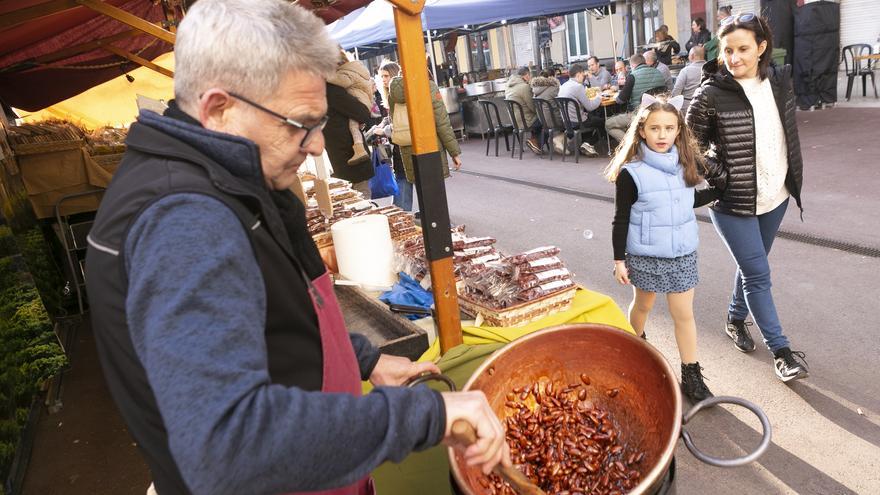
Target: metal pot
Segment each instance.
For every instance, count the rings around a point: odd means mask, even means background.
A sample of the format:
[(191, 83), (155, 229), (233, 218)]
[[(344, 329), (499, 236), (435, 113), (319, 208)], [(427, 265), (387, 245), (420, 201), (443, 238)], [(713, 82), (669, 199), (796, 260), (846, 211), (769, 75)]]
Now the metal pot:
[(461, 108), (456, 87), (445, 87), (440, 89), (441, 96), (445, 106), (447, 113), (451, 114), (459, 112)]
[(490, 93), (494, 92), (493, 91), (492, 81), (483, 81), (465, 85), (465, 88), (467, 96), (478, 96)]
[(492, 81), (493, 88), (495, 92), (499, 92), (507, 90), (506, 89), (508, 80), (504, 78), (500, 78)]
[[(697, 404), (682, 417), (682, 396), (672, 368), (660, 352), (640, 338), (610, 326), (591, 324), (571, 324), (545, 329), (521, 338), (491, 355), (473, 374), (462, 390), (482, 390), (499, 419), (507, 419), (506, 395), (514, 388), (531, 384), (541, 379), (562, 383), (576, 383), (583, 372), (591, 378), (591, 386), (587, 387), (592, 402), (609, 410), (619, 424), (621, 442), (637, 444), (646, 455), (642, 463), (642, 481), (629, 494), (658, 494), (668, 473), (679, 436), (683, 438), (687, 447), (695, 457), (709, 464), (728, 467), (744, 465), (757, 459), (769, 445), (771, 432), (769, 420), (758, 407), (742, 399), (727, 397), (710, 398)], [(748, 408), (759, 417), (763, 428), (762, 441), (755, 451), (743, 457), (732, 459), (719, 459), (700, 452), (682, 427), (701, 409), (719, 403), (732, 403)], [(468, 467), (455, 449), (449, 448), (449, 455), (453, 476), (459, 488), (467, 495), (483, 495), (489, 492), (477, 482), (482, 475), (479, 469)], [(614, 388), (621, 390), (615, 398), (607, 398), (605, 391)]]

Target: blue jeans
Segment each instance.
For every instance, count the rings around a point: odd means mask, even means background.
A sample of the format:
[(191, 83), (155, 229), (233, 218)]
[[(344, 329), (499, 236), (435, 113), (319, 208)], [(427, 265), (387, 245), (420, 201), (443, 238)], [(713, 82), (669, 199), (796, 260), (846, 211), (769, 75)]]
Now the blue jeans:
[(405, 211), (412, 211), (413, 195), (413, 184), (408, 181), (405, 175), (401, 175), (400, 177), (396, 177), (396, 180), (399, 190), (398, 194), (394, 196), (393, 204)]
[(773, 242), (785, 214), (789, 199), (773, 210), (759, 216), (739, 216), (720, 213), (710, 209), (710, 215), (716, 230), (726, 245), (737, 265), (733, 293), (728, 311), (731, 319), (744, 320), (751, 313), (762, 334), (764, 342), (773, 353), (784, 347), (789, 347), (789, 341), (783, 334), (771, 291), (771, 273), (768, 257)]

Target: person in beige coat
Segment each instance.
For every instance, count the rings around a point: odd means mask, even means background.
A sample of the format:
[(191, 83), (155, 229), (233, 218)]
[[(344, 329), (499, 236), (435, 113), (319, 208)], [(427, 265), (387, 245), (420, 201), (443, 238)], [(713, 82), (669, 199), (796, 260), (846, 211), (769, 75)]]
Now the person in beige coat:
[[(373, 94), (370, 73), (361, 61), (350, 61), (344, 51), (340, 51), (340, 61), (336, 71), (326, 82), (341, 87), (348, 93), (368, 108), (372, 108), (373, 102), (372, 98)], [(347, 161), (350, 166), (370, 158), (363, 141), (360, 124), (354, 120), (350, 120), (349, 125), (353, 140), (353, 157)]]
[(533, 96), (532, 88), (529, 83), (531, 79), (530, 69), (527, 67), (522, 67), (509, 77), (505, 93), (505, 99), (514, 101), (522, 106), (523, 114), (526, 122), (520, 122), (520, 115), (515, 115), (516, 120), (519, 127), (529, 129), (531, 136), (525, 143), (533, 152), (539, 155), (543, 153), (541, 145), (539, 141), (543, 134), (542, 126), (537, 118)]
[[(429, 80), (433, 111), (438, 141), (438, 146), (442, 159), (444, 177), (449, 177), (449, 169), (446, 154), (448, 153), (452, 158), (454, 171), (461, 167), (461, 150), (453, 130), (438, 87), (433, 81)], [(396, 105), (406, 105), (406, 97), (404, 89), (404, 82), (402, 77), (396, 77), (391, 80), (389, 91), (390, 114), (394, 116), (394, 109)], [(410, 184), (414, 182), (413, 153), (412, 146), (399, 146), (407, 180)], [(392, 126), (396, 124), (392, 121)]]

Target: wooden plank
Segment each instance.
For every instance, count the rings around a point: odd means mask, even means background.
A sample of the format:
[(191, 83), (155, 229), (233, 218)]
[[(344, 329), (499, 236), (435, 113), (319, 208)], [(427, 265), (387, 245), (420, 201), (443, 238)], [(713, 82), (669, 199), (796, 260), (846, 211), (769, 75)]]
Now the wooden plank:
[[(421, 155), (438, 151), (437, 136), (433, 115), (433, 109), (427, 72), (426, 54), (424, 46), (420, 12), (425, 0), (391, 0), (396, 7), (394, 13), (397, 35), (399, 42), (398, 48), (405, 84), (405, 90), (414, 154)], [(460, 313), (453, 269), (453, 258), (450, 252), (450, 257), (429, 261), (441, 352), (444, 353), (463, 342), (460, 318)]]
[(176, 38), (175, 34), (167, 30), (138, 17), (126, 11), (97, 0), (76, 0), (76, 3), (113, 18), (128, 25), (169, 43), (174, 44)]
[(30, 21), (44, 17), (76, 7), (80, 4), (75, 0), (53, 0), (51, 1), (16, 10), (0, 15), (0, 31)]
[(173, 72), (137, 55), (128, 52), (122, 49), (109, 44), (106, 44), (101, 47), (109, 51), (157, 72), (172, 78), (174, 77)]
[(31, 61), (38, 63), (49, 63), (68, 58), (79, 54), (88, 52), (120, 40), (125, 39), (144, 34), (141, 30), (131, 29), (108, 37), (77, 45), (35, 58)]

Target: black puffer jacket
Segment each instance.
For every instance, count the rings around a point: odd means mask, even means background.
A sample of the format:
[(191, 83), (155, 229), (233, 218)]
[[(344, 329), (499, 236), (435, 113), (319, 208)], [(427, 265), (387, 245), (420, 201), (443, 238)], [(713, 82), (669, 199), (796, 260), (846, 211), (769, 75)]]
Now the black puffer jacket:
[[(707, 162), (709, 169), (706, 177), (712, 185), (723, 191), (722, 198), (713, 205), (714, 210), (724, 213), (743, 216), (755, 215), (757, 190), (755, 152), (755, 128), (752, 107), (744, 91), (725, 67), (720, 68), (715, 60), (704, 64), (702, 84), (696, 91), (687, 113), (686, 120), (703, 151), (711, 150)], [(801, 194), (803, 165), (796, 122), (796, 104), (792, 85), (791, 66), (778, 67), (771, 64), (769, 77), (785, 134), (787, 146), (788, 172), (785, 181), (786, 187), (802, 212)]]

